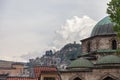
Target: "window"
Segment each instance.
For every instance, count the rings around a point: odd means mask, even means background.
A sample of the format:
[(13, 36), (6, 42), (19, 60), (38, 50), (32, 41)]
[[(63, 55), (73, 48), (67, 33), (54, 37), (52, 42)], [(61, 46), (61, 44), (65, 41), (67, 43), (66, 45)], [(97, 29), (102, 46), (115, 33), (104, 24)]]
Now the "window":
[(110, 77), (107, 77), (102, 80), (116, 80)]
[(73, 80), (82, 80), (78, 77), (77, 77)]
[(112, 48), (113, 50), (117, 49), (117, 44), (116, 40), (112, 40)]
[(44, 77), (44, 80), (55, 80), (55, 77)]
[(87, 52), (90, 52), (91, 51), (90, 46), (91, 48), (91, 43), (89, 41), (87, 44)]

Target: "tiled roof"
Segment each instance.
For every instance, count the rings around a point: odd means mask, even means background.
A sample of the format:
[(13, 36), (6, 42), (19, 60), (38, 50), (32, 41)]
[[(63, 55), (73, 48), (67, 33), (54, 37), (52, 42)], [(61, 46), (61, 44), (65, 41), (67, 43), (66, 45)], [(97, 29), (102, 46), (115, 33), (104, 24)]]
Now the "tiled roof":
[(105, 56), (99, 59), (96, 63), (97, 64), (120, 64), (120, 57), (115, 55), (107, 55), (109, 56)]
[(88, 53), (81, 53), (81, 54), (77, 56), (84, 56), (90, 54)]
[(44, 67), (46, 66), (42, 67), (37, 66), (35, 67), (34, 68), (34, 73), (35, 77), (39, 77), (42, 71), (43, 72), (56, 72), (57, 70), (57, 68), (53, 67)]
[(111, 53), (109, 52), (113, 53), (111, 52), (116, 52), (116, 50), (106, 49), (102, 49), (100, 50), (95, 51), (99, 53), (104, 53), (102, 52), (107, 53)]
[(26, 77), (9, 77), (5, 80), (38, 80), (38, 78), (34, 78)]
[(112, 53), (117, 52), (117, 50), (107, 49), (98, 49), (100, 50), (96, 50), (90, 53), (81, 53), (79, 56), (78, 54), (78, 58), (80, 56), (86, 56), (91, 54), (92, 53)]
[(71, 64), (67, 67), (70, 68), (89, 68), (94, 66), (92, 62), (88, 60), (83, 58), (79, 58), (79, 59), (72, 61)]

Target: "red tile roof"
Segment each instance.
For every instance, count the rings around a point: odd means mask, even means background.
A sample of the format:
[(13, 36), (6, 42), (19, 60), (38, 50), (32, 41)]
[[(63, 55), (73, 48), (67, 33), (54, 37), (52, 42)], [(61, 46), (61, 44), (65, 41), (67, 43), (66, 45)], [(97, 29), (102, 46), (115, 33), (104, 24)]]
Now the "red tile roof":
[(57, 70), (57, 68), (53, 67), (42, 67), (36, 66), (35, 68), (34, 66), (34, 71), (35, 77), (39, 77), (42, 71), (43, 72), (56, 72)]
[(41, 76), (39, 75), (43, 72), (49, 72), (47, 73), (52, 72), (57, 72), (57, 68), (53, 67), (43, 67), (39, 66), (41, 67), (37, 66), (33, 68), (34, 70), (35, 78), (29, 77), (7, 77), (6, 80), (38, 80), (40, 78), (37, 78)]
[(26, 77), (9, 77), (5, 80), (38, 80), (38, 78), (34, 78)]

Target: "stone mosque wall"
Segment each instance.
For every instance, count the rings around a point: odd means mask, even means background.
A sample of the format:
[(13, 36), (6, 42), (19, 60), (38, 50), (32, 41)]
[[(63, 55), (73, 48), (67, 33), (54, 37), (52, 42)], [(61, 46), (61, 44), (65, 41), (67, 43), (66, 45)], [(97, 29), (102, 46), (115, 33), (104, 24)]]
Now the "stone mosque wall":
[(73, 80), (78, 77), (81, 79), (79, 80), (102, 80), (107, 77), (110, 77), (116, 80), (120, 80), (120, 69), (94, 69), (93, 71), (89, 72), (83, 72), (85, 71), (81, 72), (76, 72), (62, 73), (61, 76), (62, 80)]
[[(114, 36), (115, 37), (111, 36), (106, 37), (108, 36), (103, 37), (105, 36), (99, 36), (101, 37), (97, 36), (99, 37), (91, 38), (88, 40), (86, 40), (82, 41), (82, 49), (83, 53), (88, 53), (87, 48), (88, 50), (88, 42), (90, 42), (90, 53), (92, 51), (106, 49), (110, 49), (108, 50), (112, 49), (112, 40), (114, 40), (118, 41), (116, 37)], [(120, 44), (120, 42), (117, 42), (117, 44)], [(117, 46), (118, 48), (118, 45)]]

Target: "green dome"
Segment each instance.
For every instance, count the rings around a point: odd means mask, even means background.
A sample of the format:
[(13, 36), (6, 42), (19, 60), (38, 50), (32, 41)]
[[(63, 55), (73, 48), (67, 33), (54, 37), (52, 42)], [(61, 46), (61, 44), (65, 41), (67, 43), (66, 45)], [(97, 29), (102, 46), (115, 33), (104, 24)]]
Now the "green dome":
[(91, 36), (91, 37), (99, 35), (104, 35), (115, 34), (115, 32), (113, 30), (113, 24), (110, 19), (111, 18), (107, 16), (107, 17), (104, 18), (96, 24), (92, 31)]
[(98, 60), (96, 64), (116, 64), (120, 63), (120, 57), (113, 55), (107, 55), (109, 56), (102, 57), (102, 58)]
[(81, 58), (76, 60), (75, 60), (71, 62), (71, 64), (67, 67), (70, 68), (87, 68), (95, 66), (93, 64), (93, 63), (88, 60)]

